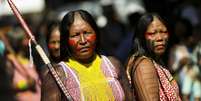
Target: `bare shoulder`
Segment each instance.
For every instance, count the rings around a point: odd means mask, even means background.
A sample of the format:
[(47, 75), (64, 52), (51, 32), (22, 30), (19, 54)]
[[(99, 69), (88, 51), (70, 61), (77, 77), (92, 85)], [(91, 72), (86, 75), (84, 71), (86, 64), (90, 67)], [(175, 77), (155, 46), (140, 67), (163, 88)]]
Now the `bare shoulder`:
[(137, 65), (136, 63), (136, 72), (140, 72), (144, 73), (149, 72), (154, 72), (155, 70), (154, 64), (153, 63), (151, 59), (147, 58), (142, 58), (144, 59), (136, 60)]
[(107, 58), (109, 59), (112, 64), (116, 67), (121, 67), (122, 65), (120, 61), (116, 58), (112, 56), (108, 56)]
[(136, 64), (138, 60), (139, 61), (135, 68), (136, 68), (136, 70), (132, 76), (133, 76), (132, 80), (135, 88), (138, 92), (137, 96), (138, 95), (139, 100), (147, 101), (151, 99), (155, 101), (158, 101), (159, 95), (159, 91), (158, 78), (157, 73), (155, 69), (154, 64), (151, 59), (147, 58), (142, 58), (144, 59), (140, 59), (136, 60)]
[(109, 56), (107, 57), (115, 68), (115, 70), (119, 75), (120, 71), (122, 71), (123, 68), (121, 67), (123, 67), (120, 61), (116, 58), (112, 56)]
[[(42, 78), (41, 93), (41, 101), (60, 101), (61, 97), (60, 89), (59, 88), (56, 82), (55, 81), (54, 77), (52, 76), (50, 71), (49, 70), (47, 66), (45, 67), (44, 68), (42, 72)], [(59, 75), (60, 75), (58, 71), (58, 68), (56, 66), (58, 65), (53, 65), (53, 66), (56, 70)]]

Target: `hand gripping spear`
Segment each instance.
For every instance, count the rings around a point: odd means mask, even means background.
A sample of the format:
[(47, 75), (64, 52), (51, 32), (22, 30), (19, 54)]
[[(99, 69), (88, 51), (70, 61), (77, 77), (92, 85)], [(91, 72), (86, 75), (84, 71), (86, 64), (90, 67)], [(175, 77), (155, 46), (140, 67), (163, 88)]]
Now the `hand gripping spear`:
[(12, 1), (13, 0), (7, 0), (14, 14), (17, 18), (23, 28), (28, 36), (29, 36), (35, 47), (37, 51), (41, 57), (43, 61), (48, 67), (48, 68), (50, 71), (52, 75), (55, 79), (57, 83), (66, 97), (69, 101), (73, 101), (72, 97), (71, 97), (63, 83), (59, 77), (56, 71), (53, 67), (52, 64), (51, 64), (49, 59), (41, 47), (37, 42), (31, 31), (22, 17), (20, 13), (15, 5)]

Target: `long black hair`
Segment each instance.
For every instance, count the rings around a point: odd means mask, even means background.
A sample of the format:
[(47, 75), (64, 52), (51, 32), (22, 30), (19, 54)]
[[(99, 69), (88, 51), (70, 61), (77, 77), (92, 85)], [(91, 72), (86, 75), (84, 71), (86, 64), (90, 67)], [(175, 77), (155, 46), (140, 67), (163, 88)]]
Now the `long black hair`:
[[(53, 35), (53, 31), (58, 28), (59, 28), (59, 21), (53, 20), (54, 21), (49, 21), (49, 23), (47, 25), (46, 40), (46, 43), (48, 46), (52, 33)], [(52, 62), (57, 62), (55, 63), (60, 62), (60, 55), (59, 57), (55, 57), (50, 51), (49, 47), (47, 47), (47, 48), (49, 52), (50, 58)]]
[(149, 49), (148, 48), (146, 44), (145, 34), (149, 25), (151, 24), (154, 19), (154, 17), (156, 17), (167, 27), (168, 25), (167, 24), (158, 14), (154, 13), (147, 13), (142, 16), (141, 17), (138, 22), (134, 30), (134, 35), (132, 40), (133, 46), (132, 44), (132, 49), (130, 53), (130, 55), (133, 55), (137, 57), (144, 56), (149, 57), (153, 59), (155, 59), (155, 54)]
[(68, 42), (69, 38), (69, 34), (70, 26), (73, 24), (75, 16), (76, 13), (80, 14), (81, 18), (85, 21), (92, 27), (96, 34), (96, 50), (95, 50), (98, 54), (100, 53), (99, 50), (100, 49), (99, 46), (100, 46), (99, 43), (100, 33), (98, 29), (98, 27), (96, 23), (91, 14), (84, 10), (73, 10), (75, 11), (71, 11), (66, 14), (62, 20), (60, 25), (61, 41), (60, 40), (61, 44), (60, 43), (61, 51), (61, 60), (68, 60), (68, 59), (71, 55), (69, 46)]
[(59, 27), (59, 21), (53, 20), (55, 21), (50, 21), (47, 25), (47, 29), (46, 38), (46, 42), (48, 45), (50, 38), (50, 37), (52, 33), (52, 32), (55, 28)]

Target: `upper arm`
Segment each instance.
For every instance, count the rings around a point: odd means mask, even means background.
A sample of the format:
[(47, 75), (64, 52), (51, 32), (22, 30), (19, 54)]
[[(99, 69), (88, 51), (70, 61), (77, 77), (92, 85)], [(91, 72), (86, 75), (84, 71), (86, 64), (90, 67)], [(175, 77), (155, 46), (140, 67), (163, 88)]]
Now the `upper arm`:
[(118, 61), (115, 57), (109, 56), (108, 58), (114, 67), (115, 70), (118, 75), (119, 76), (121, 72), (121, 69), (123, 69), (123, 67), (119, 60)]
[(124, 91), (125, 95), (125, 101), (131, 101), (132, 99), (132, 93), (129, 85), (128, 78), (127, 78), (125, 69), (121, 63), (115, 58), (113, 57), (108, 57), (111, 62), (115, 68), (115, 70), (116, 70), (118, 75), (118, 79)]
[(48, 68), (46, 67), (43, 71), (42, 69), (41, 77), (42, 75), (42, 79), (41, 94), (41, 101), (60, 101), (61, 99), (61, 95), (60, 90), (55, 81)]
[(155, 69), (154, 65), (151, 60), (146, 58), (147, 59), (143, 59), (139, 64), (138, 66), (137, 64), (136, 70), (133, 75), (133, 81), (135, 82), (133, 82), (135, 90), (139, 100), (142, 101), (147, 101), (149, 100), (154, 101), (158, 101), (159, 99), (159, 87), (157, 74)]

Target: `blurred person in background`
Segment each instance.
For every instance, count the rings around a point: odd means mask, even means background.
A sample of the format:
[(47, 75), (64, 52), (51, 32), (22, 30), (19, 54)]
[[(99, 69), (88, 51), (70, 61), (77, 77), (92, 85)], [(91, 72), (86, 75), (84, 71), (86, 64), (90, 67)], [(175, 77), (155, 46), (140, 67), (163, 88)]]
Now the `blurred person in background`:
[(39, 101), (40, 99), (40, 80), (36, 71), (35, 68), (34, 64), (28, 60), (29, 53), (28, 42), (29, 42), (23, 31), (17, 23), (16, 25), (16, 21), (11, 18), (13, 17), (2, 17), (0, 20), (0, 38), (3, 42), (5, 45), (3, 55), (3, 59), (0, 60), (3, 62), (5, 62), (5, 68), (8, 77), (4, 77), (7, 78), (8, 78), (10, 84), (8, 84), (8, 86), (11, 85), (11, 87), (12, 93), (10, 98), (12, 98), (12, 94), (14, 94), (15, 99), (18, 101)]
[(11, 28), (9, 30), (5, 31), (0, 31), (5, 33), (1, 33), (2, 36), (1, 37), (6, 44), (6, 50), (7, 50), (5, 55), (7, 60), (6, 61), (6, 69), (8, 73), (9, 76), (11, 77), (10, 80), (13, 90), (14, 88), (14, 92), (16, 99), (16, 100), (21, 101), (28, 101), (26, 100), (33, 101), (40, 101), (40, 80), (38, 76), (38, 73), (36, 72), (34, 64), (28, 60), (28, 49), (29, 51), (28, 44), (28, 40), (24, 35), (24, 33), (22, 29), (18, 26), (11, 26)]
[(49, 53), (50, 58), (52, 63), (59, 63), (60, 61), (60, 35), (59, 26), (59, 22), (57, 21), (50, 21), (50, 23), (47, 27), (49, 28), (47, 28), (46, 41)]
[(195, 41), (193, 37), (193, 29), (192, 25), (189, 21), (189, 20), (182, 18), (179, 17), (176, 21), (174, 28), (174, 33), (177, 40), (175, 40), (175, 42), (170, 49), (169, 59), (168, 64), (170, 68), (170, 69), (178, 83), (181, 89), (180, 90), (181, 94), (182, 92), (183, 84), (185, 84), (184, 81), (185, 78), (186, 80), (187, 71), (188, 69), (193, 67), (191, 55), (192, 55), (195, 45)]
[(13, 71), (12, 67), (9, 64), (9, 62), (7, 56), (7, 48), (8, 46), (6, 42), (5, 41), (6, 38), (5, 35), (11, 28), (12, 20), (8, 17), (1, 17), (0, 20), (0, 73), (1, 71), (0, 76), (0, 99), (6, 101), (13, 101), (17, 100), (15, 98), (15, 91), (14, 87), (12, 83), (12, 79), (13, 75), (11, 74)]
[(129, 21), (128, 27), (128, 31), (125, 37), (121, 39), (123, 40), (122, 41), (119, 45), (116, 51), (115, 52), (115, 56), (123, 63), (121, 64), (126, 64), (127, 59), (129, 56), (130, 49), (132, 48), (132, 40), (133, 36), (135, 33), (134, 34), (134, 29), (136, 25), (136, 24), (141, 16), (143, 14), (139, 12), (134, 12), (136, 13), (132, 13), (128, 15), (128, 23)]
[(29, 40), (25, 35), (25, 34), (18, 24), (17, 26), (14, 26), (10, 32), (8, 34), (8, 39), (11, 44), (12, 47), (14, 52), (11, 52), (7, 54), (8, 58), (11, 63), (11, 65), (15, 67), (14, 69), (13, 67), (13, 77), (12, 81), (14, 86), (15, 86), (15, 89), (19, 89), (18, 90), (16, 94), (16, 99), (20, 101), (40, 101), (40, 79), (36, 70), (36, 68), (32, 61), (30, 60), (29, 62), (29, 57), (31, 53), (28, 52), (32, 52), (28, 50), (32, 47), (29, 47)]
[(104, 55), (105, 54), (107, 56), (116, 56), (115, 52), (116, 52), (117, 49), (118, 51), (118, 47), (122, 41), (124, 37), (126, 37), (127, 32), (126, 31), (125, 26), (119, 19), (117, 15), (113, 5), (111, 4), (107, 4), (109, 5), (104, 5), (102, 6), (103, 10), (103, 14), (107, 20), (107, 22), (105, 26), (100, 29), (101, 33), (100, 44)]
[(201, 43), (199, 42), (196, 46), (193, 52), (192, 56), (192, 60), (190, 64), (186, 65), (185, 64), (184, 70), (186, 74), (185, 76), (184, 74), (184, 78), (181, 91), (182, 91), (183, 100), (186, 101), (200, 101), (201, 99)]
[[(83, 100), (90, 101), (124, 101), (124, 100), (128, 101), (127, 93), (127, 89), (128, 85), (125, 85), (127, 81), (125, 73), (119, 61), (112, 57), (107, 57), (100, 54), (100, 49), (99, 43), (100, 39), (98, 28), (93, 18), (87, 11), (81, 10), (74, 10), (76, 11), (71, 11), (67, 13), (64, 17), (61, 22), (60, 29), (61, 34), (60, 39), (61, 37), (61, 58), (62, 62), (55, 66), (56, 71), (66, 87), (68, 92), (74, 101), (85, 101)], [(54, 79), (50, 73), (47, 69), (43, 71), (42, 88), (42, 101), (62, 101), (66, 99), (58, 87)]]
[(15, 94), (14, 91), (13, 87), (12, 86), (11, 77), (6, 69), (7, 68), (6, 63), (7, 65), (7, 60), (5, 54), (6, 49), (5, 51), (5, 45), (3, 41), (1, 39), (0, 41), (0, 99), (4, 101), (16, 101), (14, 94)]

